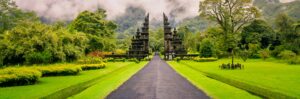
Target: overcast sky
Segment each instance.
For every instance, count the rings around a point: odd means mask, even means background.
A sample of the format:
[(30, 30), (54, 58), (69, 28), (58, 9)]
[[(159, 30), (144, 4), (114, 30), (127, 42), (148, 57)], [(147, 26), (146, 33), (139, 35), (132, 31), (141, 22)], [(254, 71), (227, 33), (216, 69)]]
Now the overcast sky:
[[(164, 12), (168, 14), (171, 12), (176, 15), (175, 20), (180, 20), (185, 18), (192, 17), (196, 16), (198, 14), (198, 10), (199, 0), (14, 0), (16, 1), (18, 6), (22, 9), (35, 11), (39, 16), (42, 16), (53, 21), (58, 20), (71, 20), (75, 18), (81, 11), (88, 10), (94, 10), (98, 7), (100, 7), (106, 10), (108, 15), (108, 19), (113, 19), (117, 16), (122, 14), (125, 13), (125, 9), (130, 6), (142, 7), (146, 11), (150, 13), (151, 18), (155, 18), (159, 20), (161, 20), (162, 13)], [(281, 0), (281, 2), (288, 2), (293, 0)]]

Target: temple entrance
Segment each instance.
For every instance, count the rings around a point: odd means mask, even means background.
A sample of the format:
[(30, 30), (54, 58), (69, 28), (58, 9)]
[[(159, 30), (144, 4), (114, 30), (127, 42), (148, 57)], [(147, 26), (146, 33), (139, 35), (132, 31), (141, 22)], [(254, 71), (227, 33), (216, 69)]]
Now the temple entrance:
[[(131, 41), (131, 45), (129, 48), (129, 49), (125, 55), (108, 55), (105, 57), (122, 58), (130, 58), (143, 59), (149, 56), (150, 55), (149, 48), (149, 14), (147, 14), (144, 21), (143, 26), (141, 29), (141, 30), (138, 28), (135, 35), (132, 37)], [(164, 53), (163, 51), (164, 56), (164, 60), (171, 60), (176, 57), (181, 57), (188, 56), (184, 46), (183, 47), (182, 40), (178, 34), (176, 28), (173, 28), (171, 27), (169, 21), (168, 23), (168, 18), (164, 13), (163, 15), (163, 23), (164, 29), (163, 27), (164, 33)]]
[(167, 60), (172, 60), (174, 58), (178, 56), (182, 56), (187, 55), (187, 52), (184, 47), (182, 43), (182, 39), (180, 37), (177, 33), (177, 31), (175, 27), (173, 31), (172, 32), (172, 27), (168, 25), (170, 25), (169, 21), (168, 23), (168, 18), (164, 13), (163, 16), (164, 32), (164, 59)]

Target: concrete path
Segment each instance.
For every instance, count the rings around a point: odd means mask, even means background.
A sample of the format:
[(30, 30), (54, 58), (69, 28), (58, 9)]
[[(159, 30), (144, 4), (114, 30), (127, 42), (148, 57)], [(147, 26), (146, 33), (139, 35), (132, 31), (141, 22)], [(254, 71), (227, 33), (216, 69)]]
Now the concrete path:
[(144, 68), (132, 77), (117, 89), (107, 96), (107, 99), (209, 99), (209, 98), (205, 93), (198, 89), (190, 83), (184, 78), (178, 74), (163, 60), (158, 56), (156, 55)]

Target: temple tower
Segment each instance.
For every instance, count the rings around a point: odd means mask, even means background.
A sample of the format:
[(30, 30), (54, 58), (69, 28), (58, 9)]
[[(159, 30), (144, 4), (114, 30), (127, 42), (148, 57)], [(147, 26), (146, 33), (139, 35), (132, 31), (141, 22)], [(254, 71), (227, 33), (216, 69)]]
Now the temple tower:
[(148, 56), (149, 54), (149, 14), (147, 14), (144, 21), (146, 22), (143, 23), (143, 27), (140, 29), (143, 31), (139, 31), (141, 30), (139, 29), (138, 28), (136, 34), (132, 39), (131, 45), (128, 52), (128, 58), (133, 58), (142, 59)]
[(164, 29), (164, 58), (165, 60), (169, 60), (172, 59), (173, 53), (172, 45), (171, 45), (173, 37), (171, 29), (170, 25), (169, 27), (170, 24), (169, 24), (167, 16), (163, 13), (163, 17)]

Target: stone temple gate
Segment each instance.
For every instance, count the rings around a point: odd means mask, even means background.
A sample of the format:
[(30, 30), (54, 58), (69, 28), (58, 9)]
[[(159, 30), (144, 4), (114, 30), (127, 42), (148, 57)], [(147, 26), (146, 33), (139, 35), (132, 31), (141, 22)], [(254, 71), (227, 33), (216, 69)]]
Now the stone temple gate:
[[(143, 26), (140, 31), (139, 27), (136, 32), (135, 36), (132, 37), (131, 42), (132, 40), (131, 45), (128, 50), (126, 55), (108, 55), (105, 57), (122, 58), (133, 58), (142, 59), (146, 57), (150, 54), (149, 51), (149, 14), (147, 14), (144, 21)], [(168, 21), (168, 17), (164, 14), (163, 14), (164, 34), (164, 59), (167, 60), (171, 60), (176, 57), (178, 57), (187, 56), (187, 52), (184, 47), (182, 43), (182, 40), (178, 34), (176, 28), (172, 29), (169, 22)]]
[(169, 25), (171, 24), (168, 22), (168, 18), (164, 13), (163, 16), (164, 32), (164, 59), (167, 60), (171, 60), (176, 57), (179, 56), (186, 55), (187, 53), (187, 52), (184, 47), (182, 43), (182, 39), (180, 37), (177, 33), (177, 31), (175, 27), (173, 31), (172, 32), (172, 28)]

